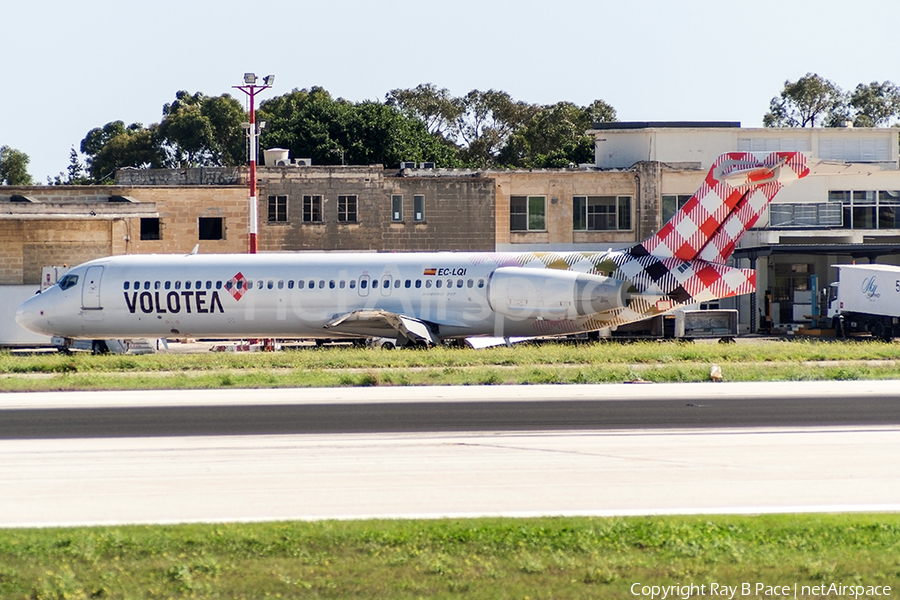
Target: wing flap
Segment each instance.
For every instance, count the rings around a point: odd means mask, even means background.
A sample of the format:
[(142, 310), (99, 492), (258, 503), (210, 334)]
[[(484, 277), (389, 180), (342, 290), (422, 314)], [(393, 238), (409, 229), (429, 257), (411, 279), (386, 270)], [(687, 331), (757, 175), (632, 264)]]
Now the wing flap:
[(324, 328), (351, 335), (379, 337), (403, 336), (415, 342), (421, 342), (431, 345), (438, 345), (439, 339), (428, 324), (418, 319), (382, 310), (357, 310), (337, 318), (325, 324)]

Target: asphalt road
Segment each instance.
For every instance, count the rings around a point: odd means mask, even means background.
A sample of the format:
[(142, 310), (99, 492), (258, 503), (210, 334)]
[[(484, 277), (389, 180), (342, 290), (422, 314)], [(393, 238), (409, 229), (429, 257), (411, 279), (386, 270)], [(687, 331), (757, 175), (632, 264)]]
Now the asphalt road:
[(900, 453), (900, 386), (895, 382), (776, 383), (772, 384), (670, 384), (591, 386), (528, 386), (273, 390), (201, 390), (154, 392), (0, 394), (0, 527), (132, 523), (385, 517), (507, 515), (598, 515), (900, 510), (896, 458)]
[(512, 431), (545, 431), (690, 428), (900, 425), (900, 399), (888, 396), (848, 397), (842, 398), (819, 398), (759, 399), (735, 397), (689, 402), (682, 400), (555, 400), (516, 402), (463, 402), (285, 405), (126, 407), (110, 408), (20, 409), (3, 411), (0, 421), (0, 439), (239, 435)]
[(504, 431), (544, 431), (668, 429), (899, 425), (900, 421), (900, 387), (894, 382), (823, 382), (818, 383), (688, 384), (586, 386), (531, 386), (256, 390), (11, 394), (0, 397), (0, 439), (42, 439), (181, 436), (370, 433), (422, 433)]

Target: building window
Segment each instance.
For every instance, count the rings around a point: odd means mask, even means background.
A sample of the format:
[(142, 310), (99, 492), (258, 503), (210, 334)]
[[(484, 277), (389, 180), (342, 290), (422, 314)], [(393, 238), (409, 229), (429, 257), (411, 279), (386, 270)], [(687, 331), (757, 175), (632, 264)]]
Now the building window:
[(852, 229), (900, 229), (900, 190), (840, 190), (838, 191), (829, 191), (828, 198), (829, 202), (840, 203), (843, 215), (843, 228)]
[(272, 223), (281, 222), (287, 222), (287, 196), (268, 196), (268, 222)]
[(223, 217), (199, 217), (199, 240), (220, 240), (224, 239)]
[(691, 194), (685, 194), (681, 195), (662, 195), (662, 222), (667, 223), (674, 215), (678, 211), (685, 205), (692, 196)]
[(322, 222), (322, 195), (303, 195), (303, 211), (302, 218), (303, 222)]
[(350, 223), (358, 222), (357, 205), (357, 195), (338, 195), (338, 221)]
[(414, 220), (419, 222), (424, 221), (424, 203), (425, 199), (424, 195), (414, 195)]
[(574, 196), (573, 201), (573, 231), (619, 231), (632, 229), (631, 196)]
[(510, 231), (546, 231), (545, 206), (545, 196), (510, 196)]
[(392, 213), (391, 220), (395, 222), (399, 222), (403, 220), (403, 212), (402, 208), (403, 200), (403, 195), (392, 195), (391, 198), (392, 208), (391, 206)]
[(161, 240), (160, 229), (160, 218), (140, 218), (140, 240)]

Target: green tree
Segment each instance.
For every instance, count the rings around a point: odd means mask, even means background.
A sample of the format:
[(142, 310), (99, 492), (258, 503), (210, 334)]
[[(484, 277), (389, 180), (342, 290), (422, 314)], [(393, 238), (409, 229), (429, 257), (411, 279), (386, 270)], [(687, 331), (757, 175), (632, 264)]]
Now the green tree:
[(456, 166), (455, 148), (436, 135), (430, 134), (420, 120), (405, 114), (398, 107), (372, 101), (356, 104), (340, 98), (335, 99), (322, 87), (314, 87), (308, 90), (294, 90), (289, 93), (263, 102), (258, 112), (259, 119), (268, 122), (260, 140), (264, 147), (280, 147), (290, 150), (292, 157), (309, 157), (317, 164), (340, 164), (342, 159), (349, 164), (381, 164), (392, 167), (404, 160), (433, 161), (445, 166)]
[(769, 111), (763, 116), (763, 124), (767, 127), (814, 127), (821, 123), (833, 126), (842, 125), (841, 119), (846, 117), (846, 97), (838, 86), (816, 74), (809, 73), (795, 82), (786, 81), (783, 89), (779, 96), (771, 99)]
[(241, 124), (246, 116), (240, 103), (228, 94), (210, 98), (199, 92), (192, 95), (185, 91), (178, 91), (174, 102), (164, 105), (163, 118), (159, 126), (159, 134), (163, 149), (166, 153), (168, 166), (231, 166), (245, 162), (245, 136)]
[(448, 140), (454, 140), (457, 136), (457, 125), (465, 110), (461, 99), (453, 97), (446, 88), (439, 89), (434, 85), (430, 83), (420, 85), (413, 89), (393, 89), (386, 96), (386, 103), (390, 106), (396, 106), (409, 115), (415, 117), (424, 123), (429, 133), (440, 135)]
[(162, 168), (165, 164), (165, 156), (160, 144), (156, 125), (146, 128), (137, 122), (126, 127), (122, 121), (115, 121), (106, 124), (104, 127), (91, 129), (81, 143), (80, 150), (87, 158), (87, 168), (93, 183), (111, 183), (116, 170), (124, 167), (147, 168)]
[(457, 130), (464, 146), (460, 156), (467, 166), (478, 168), (497, 166), (500, 151), (518, 129), (541, 110), (539, 106), (514, 101), (507, 92), (473, 90), (461, 99), (464, 112), (458, 119)]
[(595, 123), (615, 120), (615, 109), (599, 99), (587, 107), (581, 107), (569, 102), (563, 102), (543, 107), (512, 135), (508, 143), (500, 153), (500, 162), (507, 166), (538, 168), (555, 168), (594, 161), (594, 138), (586, 133)]
[(53, 185), (88, 185), (92, 183), (92, 180), (86, 176), (84, 165), (80, 160), (78, 153), (73, 146), (70, 151), (70, 159), (69, 164), (65, 172), (62, 172), (54, 178), (47, 177), (48, 184)]
[(0, 184), (4, 185), (23, 186), (28, 186), (33, 184), (33, 180), (27, 170), (30, 159), (25, 153), (5, 145), (0, 147)]
[(863, 127), (874, 127), (888, 124), (893, 119), (900, 116), (900, 88), (888, 80), (882, 83), (874, 82), (867, 85), (859, 84), (849, 97), (849, 106), (854, 111), (853, 122), (854, 126)]

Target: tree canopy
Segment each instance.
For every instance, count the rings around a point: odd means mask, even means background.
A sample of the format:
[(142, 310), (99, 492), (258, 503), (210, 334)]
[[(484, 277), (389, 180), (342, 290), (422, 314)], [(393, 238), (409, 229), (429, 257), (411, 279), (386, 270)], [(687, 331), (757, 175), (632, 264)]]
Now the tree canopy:
[(0, 147), (0, 184), (4, 185), (21, 186), (28, 186), (33, 184), (32, 179), (26, 168), (31, 159), (23, 152), (5, 145)]
[(872, 127), (886, 125), (900, 116), (900, 88), (889, 81), (858, 85), (853, 92), (845, 93), (834, 83), (816, 74), (809, 73), (795, 82), (786, 81), (783, 89), (778, 97), (772, 98), (768, 112), (762, 118), (765, 127), (813, 127), (821, 125), (829, 127), (842, 127), (849, 123), (862, 127)]
[(112, 182), (116, 170), (124, 167), (147, 168), (160, 168), (165, 166), (165, 157), (159, 142), (158, 125), (151, 125), (149, 129), (138, 123), (134, 123), (126, 127), (122, 121), (113, 121), (100, 128), (91, 129), (81, 143), (80, 151), (87, 156), (87, 167), (92, 183), (107, 183)]

